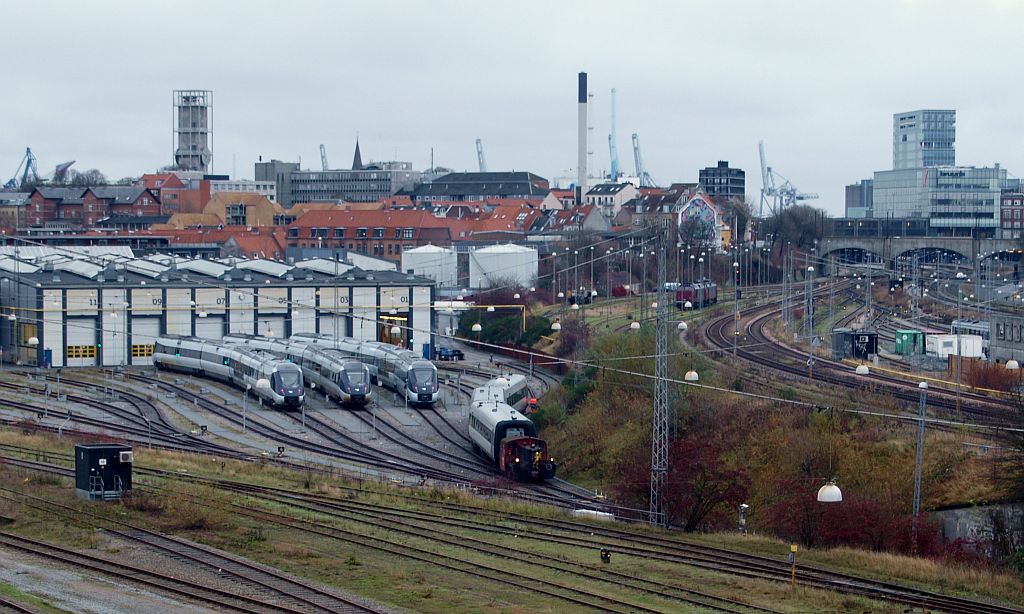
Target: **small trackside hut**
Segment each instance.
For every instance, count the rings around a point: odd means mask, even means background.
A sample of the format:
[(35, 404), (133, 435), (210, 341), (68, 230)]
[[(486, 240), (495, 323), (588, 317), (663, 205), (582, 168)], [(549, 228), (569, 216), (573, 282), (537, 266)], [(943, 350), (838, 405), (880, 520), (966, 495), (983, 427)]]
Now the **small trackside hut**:
[(131, 446), (122, 444), (101, 443), (99, 444), (75, 444), (75, 455), (76, 494), (81, 498), (91, 500), (113, 500), (118, 499), (132, 488), (132, 472), (133, 454)]

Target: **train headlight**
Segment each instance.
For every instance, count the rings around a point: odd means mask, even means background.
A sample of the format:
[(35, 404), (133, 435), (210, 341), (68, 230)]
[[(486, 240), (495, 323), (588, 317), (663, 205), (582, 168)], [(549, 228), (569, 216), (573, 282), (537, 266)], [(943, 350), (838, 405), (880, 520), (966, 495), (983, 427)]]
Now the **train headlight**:
[(548, 460), (550, 460), (550, 462), (554, 463), (555, 461), (556, 460), (552, 457)]
[(520, 462), (520, 460), (518, 457), (514, 459), (515, 464)]

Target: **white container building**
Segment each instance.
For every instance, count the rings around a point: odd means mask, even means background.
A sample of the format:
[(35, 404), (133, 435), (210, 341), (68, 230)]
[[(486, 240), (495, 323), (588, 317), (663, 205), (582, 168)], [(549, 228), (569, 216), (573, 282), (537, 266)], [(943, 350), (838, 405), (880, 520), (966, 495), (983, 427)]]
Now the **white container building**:
[[(932, 334), (926, 336), (926, 354), (944, 359), (951, 355), (957, 356), (957, 334)], [(983, 344), (981, 335), (971, 335), (961, 334), (960, 339), (960, 355), (964, 357), (983, 358)]]
[(457, 255), (454, 249), (431, 245), (427, 245), (403, 251), (401, 261), (401, 271), (436, 280), (438, 289), (457, 288)]
[(538, 275), (538, 254), (537, 249), (509, 244), (480, 248), (469, 253), (469, 267), (470, 287), (474, 289), (487, 288), (502, 282), (511, 281), (523, 286), (530, 286)]

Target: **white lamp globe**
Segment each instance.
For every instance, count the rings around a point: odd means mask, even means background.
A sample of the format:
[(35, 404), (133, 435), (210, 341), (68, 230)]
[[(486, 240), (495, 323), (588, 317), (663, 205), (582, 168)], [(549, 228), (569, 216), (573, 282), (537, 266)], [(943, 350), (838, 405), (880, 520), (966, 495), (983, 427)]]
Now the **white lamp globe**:
[(679, 322), (678, 326), (677, 324), (677, 329), (681, 332), (686, 332), (688, 329), (688, 324), (685, 322)]
[(554, 331), (560, 331), (562, 327), (560, 322), (556, 320), (556, 321), (551, 324), (551, 330)]
[(691, 369), (691, 370), (687, 371), (684, 376), (684, 380), (688, 382), (695, 382), (699, 381), (699, 376), (697, 372)]
[(870, 372), (868, 365), (861, 364), (856, 367), (855, 373), (859, 375), (868, 375)]
[(477, 323), (472, 325), (472, 332), (480, 332), (482, 331), (482, 327), (480, 323)]
[(840, 489), (836, 484), (834, 478), (820, 488), (817, 494), (817, 501), (824, 503), (835, 503), (842, 502), (842, 494)]
[(630, 325), (630, 329), (633, 330), (639, 330), (641, 327), (640, 322), (636, 321), (633, 321)]
[(1016, 370), (1020, 369), (1020, 365), (1018, 361), (1014, 359), (1011, 359), (1006, 362), (1005, 368), (1009, 370)]

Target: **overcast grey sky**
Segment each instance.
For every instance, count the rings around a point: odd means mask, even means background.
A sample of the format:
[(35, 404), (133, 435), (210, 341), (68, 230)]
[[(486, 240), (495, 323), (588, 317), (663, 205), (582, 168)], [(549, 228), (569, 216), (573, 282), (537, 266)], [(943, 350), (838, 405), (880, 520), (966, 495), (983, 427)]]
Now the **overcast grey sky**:
[(674, 2), (189, 2), (35, 2), (6, 3), (0, 41), (6, 85), (0, 104), (0, 178), (11, 177), (26, 146), (32, 146), (43, 174), (63, 160), (77, 159), (76, 169), (99, 168), (112, 179), (154, 170), (171, 162), (171, 90), (214, 89), (214, 171), (252, 178), (255, 158), (301, 159), (304, 167), (319, 167), (319, 143), (325, 143), (332, 167), (348, 168), (357, 131), (365, 159), (401, 159), (426, 169), (433, 146), (436, 165), (476, 171), (475, 139), (482, 137), (490, 170), (529, 170), (552, 179), (576, 165), (576, 73), (584, 69), (591, 76), (594, 167), (608, 169), (609, 89), (618, 90), (618, 146), (622, 167), (633, 172), (630, 132), (638, 131), (647, 168), (658, 182), (696, 181), (698, 169), (724, 159), (747, 171), (747, 197), (755, 200), (761, 186), (757, 142), (765, 139), (770, 164), (803, 190), (821, 193), (820, 207), (841, 215), (844, 185), (891, 166), (891, 114), (920, 107), (957, 109), (957, 163), (972, 165), (1003, 164), (1015, 177), (1024, 174), (1021, 56), (1023, 3), (1012, 1), (942, 1), (770, 2), (759, 0), (694, 0)]

